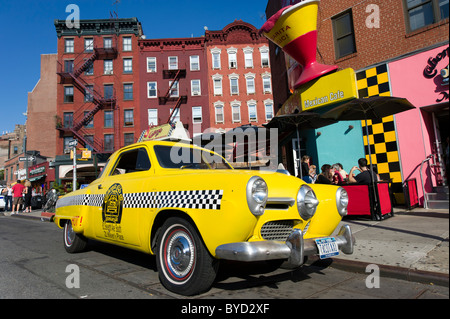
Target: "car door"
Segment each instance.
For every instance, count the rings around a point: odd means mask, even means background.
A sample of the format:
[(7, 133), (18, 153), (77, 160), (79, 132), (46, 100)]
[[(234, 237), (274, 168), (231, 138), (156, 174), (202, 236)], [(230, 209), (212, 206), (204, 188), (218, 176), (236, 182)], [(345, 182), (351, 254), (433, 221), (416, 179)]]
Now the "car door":
[(133, 194), (139, 194), (145, 192), (149, 184), (149, 179), (151, 165), (146, 147), (140, 146), (135, 148), (127, 149), (120, 153), (107, 176), (105, 176), (97, 186), (98, 191), (98, 195), (102, 198), (101, 209), (97, 210), (94, 217), (95, 223), (95, 232), (97, 237), (121, 244), (125, 244), (137, 246), (141, 245), (139, 233), (140, 233), (140, 223), (141, 215), (138, 210), (145, 208), (140, 208), (136, 198), (128, 195)]

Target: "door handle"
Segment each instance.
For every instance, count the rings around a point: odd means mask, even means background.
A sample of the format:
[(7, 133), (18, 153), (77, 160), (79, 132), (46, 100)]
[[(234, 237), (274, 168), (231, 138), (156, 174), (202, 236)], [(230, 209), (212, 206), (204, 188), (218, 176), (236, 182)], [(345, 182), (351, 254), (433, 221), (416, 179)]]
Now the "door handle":
[(103, 189), (102, 185), (100, 185), (102, 184), (98, 185), (98, 189)]

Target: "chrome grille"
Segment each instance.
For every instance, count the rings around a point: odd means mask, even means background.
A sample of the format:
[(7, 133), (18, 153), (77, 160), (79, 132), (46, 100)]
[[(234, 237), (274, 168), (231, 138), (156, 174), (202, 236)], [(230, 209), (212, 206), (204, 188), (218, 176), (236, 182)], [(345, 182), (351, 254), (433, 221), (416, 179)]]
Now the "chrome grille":
[(263, 225), (261, 229), (261, 235), (263, 239), (268, 240), (282, 241), (286, 241), (288, 237), (291, 233), (293, 231), (294, 221), (290, 220), (282, 220), (280, 221), (274, 221), (268, 222)]

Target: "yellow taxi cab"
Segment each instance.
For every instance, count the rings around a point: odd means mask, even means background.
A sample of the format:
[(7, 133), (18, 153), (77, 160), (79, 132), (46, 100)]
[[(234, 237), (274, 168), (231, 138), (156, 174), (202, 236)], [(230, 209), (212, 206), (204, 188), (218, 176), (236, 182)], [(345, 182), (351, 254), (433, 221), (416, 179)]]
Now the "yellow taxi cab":
[(307, 184), (298, 178), (275, 172), (233, 169), (225, 159), (216, 153), (190, 144), (158, 141), (147, 141), (123, 148), (112, 155), (99, 177), (87, 187), (68, 194), (57, 201), (54, 222), (64, 230), (64, 245), (67, 252), (74, 253), (84, 250), (88, 239), (98, 240), (155, 255), (161, 283), (169, 290), (182, 295), (195, 295), (208, 290), (216, 277), (220, 260), (231, 260), (245, 262), (275, 260), (284, 261), (285, 266), (293, 268), (301, 266), (307, 256), (318, 255), (324, 259), (342, 253), (353, 254), (354, 238), (348, 224), (340, 229), (337, 236), (330, 237), (347, 212), (348, 196), (343, 188), (329, 185)]

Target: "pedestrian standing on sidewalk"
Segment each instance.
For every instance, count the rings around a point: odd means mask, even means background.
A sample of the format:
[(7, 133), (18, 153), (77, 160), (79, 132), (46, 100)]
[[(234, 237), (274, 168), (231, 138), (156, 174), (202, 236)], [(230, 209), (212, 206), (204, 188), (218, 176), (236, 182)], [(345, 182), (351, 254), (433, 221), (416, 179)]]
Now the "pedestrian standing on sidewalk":
[(20, 180), (17, 180), (17, 182), (12, 188), (13, 193), (13, 197), (12, 214), (18, 213), (21, 205), (22, 205), (23, 201), (23, 191), (25, 187), (21, 182)]
[(24, 208), (24, 213), (31, 213), (32, 209), (31, 204), (32, 194), (32, 190), (31, 183), (28, 179), (25, 183), (24, 194), (25, 194), (24, 199), (25, 205), (24, 203), (25, 210)]
[(12, 188), (10, 183), (8, 183), (6, 188), (4, 189), (5, 207), (5, 212), (7, 211), (11, 211), (12, 209)]

